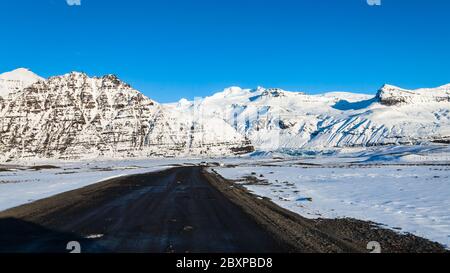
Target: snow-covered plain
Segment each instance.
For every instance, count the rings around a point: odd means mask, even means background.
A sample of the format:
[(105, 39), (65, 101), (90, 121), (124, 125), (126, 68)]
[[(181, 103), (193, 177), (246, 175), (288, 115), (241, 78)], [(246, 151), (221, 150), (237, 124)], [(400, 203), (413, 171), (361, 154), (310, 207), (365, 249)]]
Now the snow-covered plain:
[[(62, 163), (47, 161), (42, 161), (32, 164), (25, 168), (21, 164), (16, 166), (12, 165), (0, 165), (0, 211), (45, 198), (68, 191), (80, 188), (112, 178), (129, 175), (158, 171), (170, 168), (176, 164), (191, 163), (197, 163), (199, 160), (186, 160), (182, 161), (172, 160), (124, 160), (120, 161), (101, 161)], [(37, 167), (46, 165), (59, 167), (54, 169), (46, 169), (36, 170), (32, 169), (33, 165)]]
[[(210, 168), (227, 178), (236, 180), (257, 195), (269, 198), (279, 205), (308, 218), (336, 218), (347, 217), (372, 221), (401, 232), (409, 232), (439, 242), (448, 247), (450, 246), (450, 145), (418, 145), (416, 146), (392, 146), (364, 148), (347, 148), (321, 151), (293, 150), (282, 150), (274, 152), (256, 152), (248, 156), (227, 158), (163, 159), (149, 159), (67, 162), (56, 160), (51, 161), (47, 160), (34, 162), (19, 161), (9, 165), (0, 165), (0, 211), (102, 181), (114, 177), (162, 170), (180, 165), (199, 164), (203, 162), (216, 163)], [(37, 170), (29, 169), (34, 166), (53, 165), (59, 168)], [(248, 176), (262, 183), (246, 184)]]
[(250, 158), (233, 157), (235, 158), (214, 158), (154, 159), (99, 160), (82, 161), (75, 162), (56, 160), (37, 160), (32, 162), (27, 160), (18, 160), (13, 163), (5, 165), (0, 164), (0, 211), (1, 211), (48, 197), (61, 193), (80, 188), (116, 177), (160, 171), (178, 166), (189, 166), (207, 163), (239, 164), (242, 162), (247, 162)]
[[(213, 169), (226, 178), (240, 181), (251, 191), (257, 195), (269, 198), (279, 205), (308, 218), (338, 218), (347, 217), (372, 221), (401, 232), (407, 232), (436, 241), (448, 247), (450, 246), (450, 150), (448, 146), (414, 146), (410, 147), (393, 147), (363, 151), (343, 152), (329, 156), (313, 156), (304, 159), (292, 158), (288, 160), (282, 160), (251, 163)], [(255, 184), (248, 184), (248, 176), (260, 181)]]

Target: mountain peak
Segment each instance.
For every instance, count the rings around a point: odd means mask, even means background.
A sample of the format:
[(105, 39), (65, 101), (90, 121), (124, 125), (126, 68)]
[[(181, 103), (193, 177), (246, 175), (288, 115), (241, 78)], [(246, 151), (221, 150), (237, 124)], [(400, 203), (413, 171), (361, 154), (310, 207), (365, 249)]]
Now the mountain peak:
[(101, 78), (103, 78), (114, 80), (118, 80), (119, 79), (117, 75), (113, 74), (106, 74), (108, 75), (105, 75)]
[(386, 90), (402, 90), (402, 88), (400, 88), (400, 87), (388, 84), (384, 84), (379, 90), (379, 91)]
[(89, 77), (85, 72), (73, 71), (65, 75), (72, 76), (76, 76), (85, 77)]
[(233, 94), (240, 93), (242, 90), (242, 88), (237, 86), (231, 86), (231, 87), (224, 89), (224, 93), (229, 94)]
[[(446, 85), (436, 88), (425, 88), (413, 90), (404, 89), (394, 86), (385, 84), (377, 93), (376, 97), (380, 103), (389, 106), (403, 104), (421, 103), (438, 102), (445, 102), (450, 101), (450, 95), (447, 89), (450, 89), (450, 84)], [(447, 92), (443, 92), (444, 89)]]
[(43, 78), (34, 73), (33, 72), (26, 68), (19, 68), (6, 73), (0, 74), (0, 79), (5, 80), (16, 81), (33, 82), (41, 80), (43, 80)]
[(132, 87), (130, 85), (122, 81), (117, 75), (113, 74), (109, 74), (102, 76), (100, 79), (104, 81), (107, 81), (115, 85), (124, 85), (128, 87)]
[(39, 81), (43, 81), (44, 79), (26, 68), (19, 68), (12, 71), (0, 74), (0, 97), (5, 97), (11, 93), (19, 91), (26, 87), (27, 87)]
[(208, 98), (217, 99), (224, 99), (233, 98), (237, 96), (241, 96), (246, 94), (250, 91), (236, 86), (233, 86), (231, 87), (225, 88), (223, 91), (216, 93), (210, 97)]
[(29, 70), (31, 69), (25, 68), (18, 68), (13, 70), (9, 73), (15, 74), (19, 74), (32, 73), (34, 73)]

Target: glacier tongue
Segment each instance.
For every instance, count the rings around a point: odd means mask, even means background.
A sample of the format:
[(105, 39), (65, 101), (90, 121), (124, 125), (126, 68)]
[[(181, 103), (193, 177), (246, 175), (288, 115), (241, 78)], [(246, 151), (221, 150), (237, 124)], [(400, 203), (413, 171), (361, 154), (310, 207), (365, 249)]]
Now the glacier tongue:
[(0, 161), (39, 157), (69, 159), (105, 157), (188, 156), (226, 156), (251, 152), (255, 150), (274, 151), (286, 149), (327, 149), (341, 147), (368, 146), (398, 144), (415, 144), (425, 142), (450, 143), (450, 85), (430, 89), (408, 90), (386, 85), (380, 89), (376, 96), (338, 92), (316, 95), (266, 88), (246, 89), (232, 87), (208, 97), (191, 101), (184, 99), (172, 104), (158, 104), (113, 75), (92, 78), (83, 73), (74, 72), (44, 80), (28, 70), (21, 69), (8, 73), (2, 74), (0, 80), (18, 83), (0, 98)]

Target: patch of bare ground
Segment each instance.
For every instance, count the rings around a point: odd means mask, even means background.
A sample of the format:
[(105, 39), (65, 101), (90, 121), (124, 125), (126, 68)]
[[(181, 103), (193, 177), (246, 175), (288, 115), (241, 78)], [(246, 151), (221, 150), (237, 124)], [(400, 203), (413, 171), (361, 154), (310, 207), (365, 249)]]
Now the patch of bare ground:
[(33, 166), (29, 167), (30, 170), (41, 171), (39, 170), (55, 169), (59, 169), (59, 167), (51, 165), (35, 165), (37, 166)]

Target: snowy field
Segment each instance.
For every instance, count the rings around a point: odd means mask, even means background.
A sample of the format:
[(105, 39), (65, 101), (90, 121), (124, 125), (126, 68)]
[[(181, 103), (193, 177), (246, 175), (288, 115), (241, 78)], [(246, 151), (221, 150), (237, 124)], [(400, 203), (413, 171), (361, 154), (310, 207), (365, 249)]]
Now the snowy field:
[[(409, 232), (450, 246), (450, 145), (434, 145), (432, 146), (404, 146), (358, 149), (343, 149), (331, 151), (304, 151), (256, 152), (249, 156), (236, 158), (192, 159), (156, 159), (68, 162), (51, 161), (10, 163), (6, 165), (0, 165), (0, 211), (96, 183), (114, 177), (157, 171), (181, 165), (198, 164), (202, 162), (216, 163), (212, 169), (227, 178), (237, 180), (257, 195), (269, 198), (281, 206), (309, 218), (329, 218), (350, 217), (363, 220), (370, 220), (401, 232)], [(47, 168), (37, 167), (47, 165)]]
[(383, 150), (356, 152), (331, 156), (312, 157), (308, 159), (292, 159), (288, 161), (282, 160), (272, 162), (243, 164), (229, 168), (212, 168), (226, 178), (238, 180), (257, 195), (269, 198), (279, 205), (308, 218), (335, 218), (348, 217), (372, 221), (401, 232), (408, 232), (450, 246), (450, 155), (448, 147), (417, 147), (387, 148)]
[[(176, 160), (126, 160), (122, 161), (97, 161), (70, 163), (62, 163), (47, 161), (37, 162), (33, 164), (22, 162), (15, 165), (0, 165), (0, 211), (48, 197), (116, 177), (162, 170), (173, 167), (176, 164), (181, 164), (186, 161), (181, 162)], [(58, 168), (49, 168), (40, 169), (40, 166), (47, 166), (55, 166)], [(198, 160), (189, 160), (188, 162), (196, 163)], [(39, 167), (36, 171), (33, 166)]]

